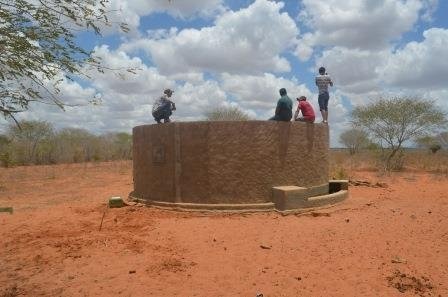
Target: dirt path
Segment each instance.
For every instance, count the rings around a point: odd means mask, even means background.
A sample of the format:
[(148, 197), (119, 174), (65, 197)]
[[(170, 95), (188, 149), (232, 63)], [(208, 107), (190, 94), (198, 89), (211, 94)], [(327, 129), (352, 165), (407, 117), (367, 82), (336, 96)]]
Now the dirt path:
[(14, 215), (0, 213), (0, 296), (254, 296), (261, 292), (265, 297), (276, 296), (448, 296), (448, 177), (427, 174), (403, 173), (380, 178), (371, 173), (358, 172), (355, 178), (373, 184), (386, 183), (389, 187), (351, 186), (349, 199), (340, 205), (311, 214), (284, 216), (274, 213), (228, 215), (222, 214), (213, 215), (173, 212), (135, 206), (108, 210), (101, 231), (98, 230), (107, 198), (114, 195), (126, 196), (132, 188), (131, 166), (129, 162), (25, 167), (0, 170), (0, 206), (14, 206)]

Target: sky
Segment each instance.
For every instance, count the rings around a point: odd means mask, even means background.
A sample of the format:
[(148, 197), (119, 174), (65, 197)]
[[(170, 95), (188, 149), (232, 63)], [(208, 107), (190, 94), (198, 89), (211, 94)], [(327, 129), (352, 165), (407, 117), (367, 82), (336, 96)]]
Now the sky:
[[(177, 108), (172, 117), (175, 122), (202, 120), (206, 112), (219, 106), (238, 106), (254, 119), (265, 120), (273, 115), (280, 88), (285, 88), (297, 107), (295, 98), (304, 95), (314, 107), (319, 123), (321, 119), (317, 102), (317, 91), (314, 80), (318, 67), (325, 66), (335, 85), (330, 89), (329, 118), (331, 147), (339, 147), (339, 134), (350, 127), (350, 111), (356, 106), (367, 104), (383, 96), (417, 96), (433, 100), (442, 111), (448, 112), (448, 0), (294, 0), (288, 1), (250, 0), (110, 0), (109, 7), (112, 11), (109, 18), (113, 23), (126, 22), (131, 30), (126, 35), (115, 25), (103, 28), (102, 37), (86, 32), (78, 33), (77, 40), (82, 47), (93, 50), (106, 66), (119, 69), (138, 68), (136, 75), (123, 71), (90, 72), (91, 80), (63, 81), (60, 87), (62, 101), (80, 106), (66, 108), (65, 112), (47, 105), (32, 105), (30, 110), (19, 115), (19, 119), (48, 121), (58, 128), (70, 127), (83, 128), (95, 133), (116, 132), (131, 132), (134, 126), (154, 123), (151, 113), (152, 104), (168, 87), (175, 91), (172, 98)], [(101, 105), (86, 104), (92, 97), (101, 98)], [(3, 128), (9, 123), (2, 119)]]

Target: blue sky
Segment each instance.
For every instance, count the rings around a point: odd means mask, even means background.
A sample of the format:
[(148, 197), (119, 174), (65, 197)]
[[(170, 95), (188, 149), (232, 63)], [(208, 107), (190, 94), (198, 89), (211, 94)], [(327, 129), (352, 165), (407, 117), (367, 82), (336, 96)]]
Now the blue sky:
[[(448, 87), (445, 81), (448, 76), (448, 1), (426, 0), (325, 0), (280, 1), (214, 0), (167, 1), (153, 0), (111, 0), (109, 4), (114, 11), (110, 17), (115, 22), (127, 22), (132, 31), (126, 35), (114, 27), (104, 29), (102, 37), (86, 32), (78, 35), (78, 41), (83, 47), (94, 50), (108, 66), (115, 68), (135, 67), (140, 69), (136, 75), (111, 73), (102, 74), (92, 73), (92, 79), (64, 82), (61, 87), (63, 99), (69, 103), (81, 104), (81, 108), (69, 108), (66, 112), (42, 106), (33, 106), (31, 112), (22, 114), (22, 118), (50, 121), (58, 127), (81, 127), (96, 133), (112, 131), (130, 132), (133, 126), (153, 122), (150, 113), (152, 102), (167, 86), (175, 90), (174, 99), (178, 108), (172, 119), (176, 121), (200, 120), (206, 111), (218, 106), (238, 106), (256, 119), (267, 119), (273, 112), (279, 88), (286, 87), (291, 97), (306, 95), (318, 114), (316, 88), (313, 83), (317, 67), (324, 65), (336, 84), (330, 94), (330, 125), (332, 146), (338, 146), (338, 135), (350, 126), (349, 113), (353, 106), (365, 104), (384, 94), (415, 95), (434, 99), (441, 109), (448, 111)], [(82, 104), (95, 94), (103, 99), (100, 107)]]

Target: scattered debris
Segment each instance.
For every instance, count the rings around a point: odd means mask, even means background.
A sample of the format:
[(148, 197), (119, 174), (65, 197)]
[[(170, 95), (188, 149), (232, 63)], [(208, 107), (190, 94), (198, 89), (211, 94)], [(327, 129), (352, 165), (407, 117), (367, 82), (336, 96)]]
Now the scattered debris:
[(13, 286), (3, 291), (0, 291), (0, 296), (5, 297), (14, 297), (19, 296), (19, 292), (16, 285)]
[(391, 262), (396, 264), (398, 263), (402, 264), (406, 264), (407, 262), (406, 260), (397, 256), (395, 256), (391, 261)]
[(372, 183), (368, 181), (354, 180), (349, 180), (349, 184), (353, 186), (362, 186), (378, 188), (388, 188), (388, 184), (386, 183), (380, 182)]
[(0, 212), (9, 212), (12, 216), (13, 212), (13, 207), (0, 207)]
[(432, 292), (433, 286), (428, 279), (430, 278), (422, 277), (422, 280), (421, 280), (413, 276), (409, 276), (404, 273), (399, 272), (401, 271), (396, 270), (393, 275), (387, 278), (389, 286), (396, 288), (399, 292), (404, 293), (407, 291), (413, 291), (415, 295), (422, 297), (429, 296), (433, 296)]
[(319, 217), (321, 216), (330, 217), (330, 213), (320, 212), (312, 212), (308, 215), (310, 215), (314, 217)]
[(260, 248), (265, 249), (271, 249), (271, 247), (269, 246), (264, 245), (260, 245)]

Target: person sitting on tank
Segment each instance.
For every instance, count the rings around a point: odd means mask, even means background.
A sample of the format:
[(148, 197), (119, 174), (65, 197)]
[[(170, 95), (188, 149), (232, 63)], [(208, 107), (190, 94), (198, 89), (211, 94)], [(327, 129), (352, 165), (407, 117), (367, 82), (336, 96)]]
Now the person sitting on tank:
[[(298, 107), (294, 115), (294, 121), (300, 121), (305, 122), (314, 123), (315, 119), (315, 115), (314, 110), (310, 103), (307, 101), (305, 96), (301, 96), (296, 100), (299, 102)], [(300, 110), (302, 113), (302, 117), (299, 117)]]
[(292, 100), (288, 97), (287, 92), (285, 88), (281, 88), (279, 91), (281, 97), (280, 98), (277, 103), (276, 109), (275, 111), (275, 115), (268, 120), (281, 121), (290, 121), (292, 117), (292, 104), (293, 106)]
[(173, 95), (174, 91), (170, 89), (165, 89), (164, 91), (164, 95), (157, 99), (155, 101), (152, 108), (152, 114), (154, 118), (157, 123), (161, 123), (162, 118), (163, 119), (165, 124), (166, 123), (170, 122), (170, 118), (168, 118), (172, 115), (172, 111), (176, 110), (176, 107), (174, 102), (172, 102), (169, 98)]

